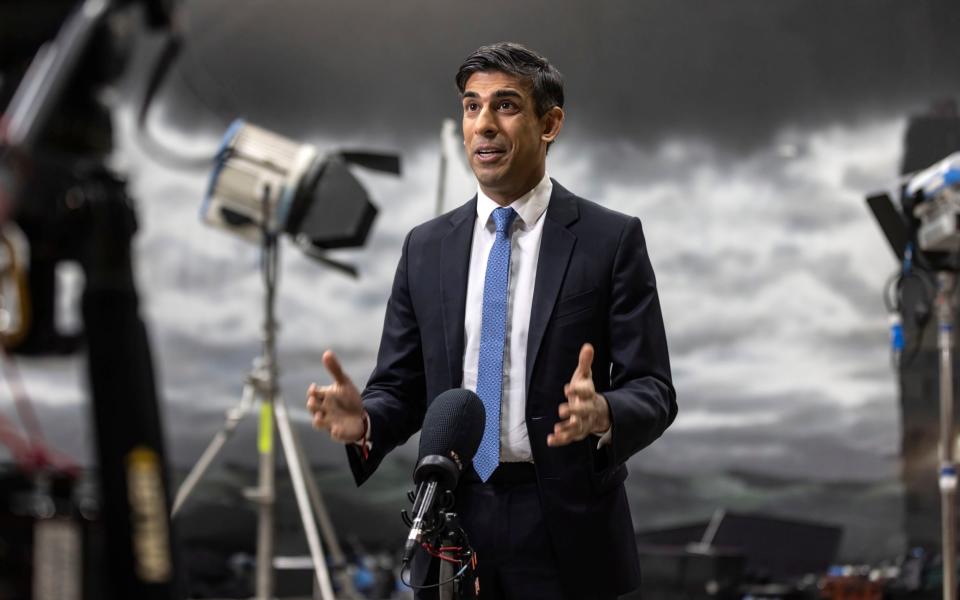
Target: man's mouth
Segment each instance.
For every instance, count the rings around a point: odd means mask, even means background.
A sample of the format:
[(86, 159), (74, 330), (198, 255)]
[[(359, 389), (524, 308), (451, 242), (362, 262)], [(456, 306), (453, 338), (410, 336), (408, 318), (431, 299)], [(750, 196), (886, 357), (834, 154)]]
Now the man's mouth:
[(504, 150), (496, 147), (481, 147), (475, 150), (475, 155), (480, 162), (493, 162), (497, 160), (506, 153)]

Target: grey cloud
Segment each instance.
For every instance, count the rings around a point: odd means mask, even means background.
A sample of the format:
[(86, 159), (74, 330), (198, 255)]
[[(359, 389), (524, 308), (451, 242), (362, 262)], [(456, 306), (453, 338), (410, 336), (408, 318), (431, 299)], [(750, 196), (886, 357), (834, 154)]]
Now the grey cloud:
[(863, 0), (842, 3), (802, 0), (771, 3), (742, 0), (708, 4), (667, 0), (558, 5), (542, 0), (519, 4), (500, 0), (471, 11), (458, 4), (421, 1), (397, 3), (222, 2), (192, 4), (188, 16), (187, 53), (168, 89), (165, 118), (187, 130), (221, 116), (225, 120), (240, 114), (289, 134), (309, 131), (349, 138), (359, 130), (399, 144), (413, 136), (435, 135), (441, 116), (458, 116), (453, 74), (461, 59), (479, 45), (507, 38), (526, 43), (546, 54), (564, 73), (568, 83), (568, 130), (571, 138), (602, 136), (647, 145), (671, 135), (702, 136), (739, 151), (763, 142), (782, 126), (806, 127), (861, 119), (870, 114), (891, 115), (922, 108), (931, 97), (958, 92), (953, 78), (960, 53), (955, 34), (960, 27), (960, 7), (946, 0), (917, 4)]

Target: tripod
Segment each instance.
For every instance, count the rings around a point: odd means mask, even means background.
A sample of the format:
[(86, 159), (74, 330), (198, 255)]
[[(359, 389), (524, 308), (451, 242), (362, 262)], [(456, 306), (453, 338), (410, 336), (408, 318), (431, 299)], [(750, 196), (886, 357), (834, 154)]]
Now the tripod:
[[(244, 417), (260, 399), (260, 415), (258, 441), (259, 463), (258, 486), (246, 495), (258, 505), (258, 529), (256, 571), (256, 599), (273, 600), (274, 513), (275, 493), (275, 459), (273, 443), (274, 426), (279, 433), (281, 445), (289, 469), (300, 517), (309, 547), (319, 595), (324, 600), (335, 600), (322, 546), (317, 531), (318, 522), (337, 569), (338, 581), (347, 598), (359, 598), (346, 569), (344, 556), (338, 542), (330, 519), (302, 448), (291, 426), (286, 407), (278, 392), (275, 304), (277, 266), (279, 253), (277, 234), (268, 230), (265, 224), (262, 239), (261, 267), (265, 289), (262, 355), (254, 359), (252, 368), (247, 375), (240, 403), (227, 412), (224, 425), (211, 441), (178, 490), (171, 513), (175, 516)], [(270, 191), (264, 188), (264, 208), (266, 213)]]

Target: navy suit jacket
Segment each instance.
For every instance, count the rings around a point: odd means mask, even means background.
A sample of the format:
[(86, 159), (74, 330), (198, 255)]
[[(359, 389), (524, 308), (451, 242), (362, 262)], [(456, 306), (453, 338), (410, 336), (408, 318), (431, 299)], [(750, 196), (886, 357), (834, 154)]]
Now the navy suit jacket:
[[(530, 320), (526, 365), (526, 422), (545, 516), (561, 571), (569, 575), (574, 590), (585, 584), (595, 593), (622, 593), (639, 587), (640, 575), (633, 527), (623, 484), (628, 458), (658, 438), (674, 419), (677, 410), (658, 295), (639, 220), (577, 197), (554, 181), (544, 224)], [(429, 402), (443, 392), (462, 385), (465, 310), (468, 270), (476, 211), (476, 197), (459, 208), (412, 229), (405, 241), (387, 308), (377, 364), (362, 395), (371, 423), (372, 449), (365, 460), (355, 446), (347, 446), (350, 465), (358, 485), (367, 479), (387, 453), (419, 430)], [(593, 377), (596, 389), (608, 400), (612, 422), (612, 443), (598, 449), (595, 435), (563, 447), (549, 448), (545, 441), (559, 419), (557, 406), (566, 401), (562, 390), (576, 369), (580, 347), (587, 341), (594, 346)]]

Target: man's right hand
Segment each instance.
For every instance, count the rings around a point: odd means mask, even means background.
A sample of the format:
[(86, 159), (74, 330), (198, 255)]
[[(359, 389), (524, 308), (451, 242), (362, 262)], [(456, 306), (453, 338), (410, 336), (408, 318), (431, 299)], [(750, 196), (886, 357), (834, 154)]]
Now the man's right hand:
[(356, 387), (343, 371), (334, 353), (328, 349), (322, 356), (323, 364), (333, 380), (333, 384), (322, 386), (312, 383), (307, 390), (306, 408), (313, 414), (313, 424), (315, 428), (327, 430), (333, 439), (345, 443), (358, 442), (363, 437), (365, 426), (363, 408), (360, 395)]

